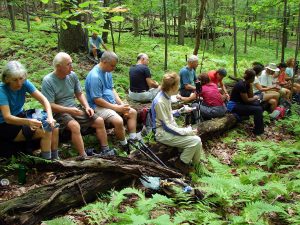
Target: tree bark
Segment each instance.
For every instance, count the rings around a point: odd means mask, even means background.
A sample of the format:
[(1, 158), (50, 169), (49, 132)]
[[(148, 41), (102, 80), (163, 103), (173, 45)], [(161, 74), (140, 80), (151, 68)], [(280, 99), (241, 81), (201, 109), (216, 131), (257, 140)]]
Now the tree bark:
[(196, 34), (195, 47), (193, 53), (194, 55), (198, 55), (199, 48), (200, 46), (201, 30), (201, 24), (204, 16), (204, 12), (207, 1), (208, 0), (201, 0), (201, 4), (199, 10), (199, 12), (197, 18), (197, 25)]
[(163, 0), (163, 5), (164, 21), (164, 30), (165, 38), (164, 36), (165, 44), (165, 49), (164, 53), (165, 57), (164, 62), (164, 68), (165, 72), (167, 70), (168, 60), (168, 43), (167, 26), (167, 15), (166, 4), (166, 0)]
[(40, 221), (65, 212), (72, 208), (81, 206), (95, 200), (98, 193), (105, 192), (114, 188), (121, 188), (129, 185), (135, 178), (139, 178), (143, 175), (150, 176), (158, 176), (162, 178), (172, 178), (181, 177), (182, 175), (173, 170), (145, 161), (119, 157), (112, 157), (108, 158), (89, 158), (83, 161), (58, 161), (45, 164), (44, 161), (26, 162), (28, 166), (36, 168), (40, 171), (56, 171), (57, 176), (62, 178), (50, 184), (32, 190), (21, 196), (7, 201), (0, 204), (0, 224), (24, 224), (29, 225), (38, 224)]
[(282, 41), (281, 46), (282, 44), (281, 55), (281, 62), (284, 62), (285, 54), (285, 49), (287, 38), (287, 28), (286, 30), (287, 26), (287, 0), (284, 0), (283, 18), (283, 22), (282, 37)]
[(178, 44), (180, 45), (184, 45), (185, 26), (187, 6), (187, 0), (181, 0), (180, 3), (179, 15), (178, 26)]
[(15, 19), (15, 13), (14, 4), (12, 0), (7, 0), (7, 4), (9, 15), (11, 26), (12, 31), (15, 31), (16, 30)]
[(234, 52), (234, 63), (233, 67), (234, 71), (234, 77), (237, 77), (237, 35), (236, 20), (235, 3), (236, 5), (235, 0), (232, 0), (233, 22), (233, 26), (234, 32), (233, 36)]
[(134, 36), (137, 37), (139, 36), (139, 20), (137, 16), (134, 16), (133, 21), (134, 32)]

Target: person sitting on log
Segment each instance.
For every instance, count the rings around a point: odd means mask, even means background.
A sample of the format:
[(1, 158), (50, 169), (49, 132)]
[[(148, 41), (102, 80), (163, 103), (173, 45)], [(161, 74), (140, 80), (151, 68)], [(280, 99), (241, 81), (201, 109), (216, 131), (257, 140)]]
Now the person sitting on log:
[(293, 58), (289, 58), (286, 63), (287, 66), (286, 71), (285, 71), (288, 76), (287, 80), (293, 79), (292, 78), (294, 74), (295, 59)]
[(188, 97), (184, 97), (180, 95), (176, 95), (178, 99), (183, 101), (184, 102), (193, 102), (199, 100), (201, 96), (203, 101), (199, 101), (192, 104), (192, 106), (197, 108), (198, 109), (193, 111), (195, 119), (199, 119), (198, 112), (197, 110), (200, 110), (200, 114), (203, 119), (209, 119), (213, 118), (222, 117), (224, 116), (227, 110), (226, 105), (225, 107), (224, 101), (227, 97), (225, 95), (221, 95), (216, 84), (211, 82), (209, 77), (207, 73), (203, 73), (198, 76), (198, 80), (200, 81), (201, 87), (201, 92), (197, 94), (197, 91), (193, 93)]
[(196, 79), (197, 80), (195, 71), (198, 66), (198, 58), (196, 55), (192, 55), (188, 58), (187, 62), (187, 66), (183, 67), (180, 71), (179, 73), (180, 77), (180, 95), (184, 97), (189, 97), (193, 91), (194, 92), (196, 90), (195, 83)]
[(279, 92), (278, 92), (274, 90), (278, 90), (276, 88), (272, 86), (270, 87), (262, 87), (262, 85), (260, 83), (260, 77), (261, 73), (264, 69), (265, 68), (261, 65), (263, 64), (256, 64), (258, 65), (253, 66), (253, 70), (254, 70), (256, 74), (255, 79), (253, 85), (253, 94), (257, 96), (258, 96), (262, 103), (263, 102), (268, 102), (266, 103), (270, 104), (270, 111), (273, 112), (278, 105), (280, 95)]
[(135, 65), (130, 67), (129, 74), (130, 86), (129, 93), (128, 97), (133, 100), (136, 101), (144, 103), (145, 102), (149, 102), (153, 100), (156, 95), (159, 91), (159, 86), (158, 82), (152, 79), (151, 78), (151, 73), (149, 68), (148, 67), (149, 59), (148, 55), (144, 53), (140, 53), (137, 58), (137, 64)]
[(201, 140), (199, 136), (197, 136), (197, 130), (194, 130), (190, 127), (184, 128), (178, 127), (174, 118), (172, 114), (171, 101), (170, 96), (178, 94), (178, 87), (180, 80), (179, 76), (174, 72), (165, 74), (162, 81), (161, 90), (158, 94), (153, 101), (151, 106), (153, 129), (155, 132), (155, 136), (157, 141), (169, 146), (177, 147), (183, 150), (179, 158), (175, 161), (175, 166), (183, 172), (187, 174), (193, 170), (190, 163), (192, 162), (196, 164), (200, 162), (201, 157), (203, 157), (202, 145)]
[(101, 57), (103, 53), (100, 48), (100, 43), (106, 51), (107, 50), (108, 50), (102, 39), (98, 34), (98, 33), (94, 31), (89, 39), (89, 51), (90, 55), (94, 57), (97, 62)]
[(229, 100), (230, 97), (228, 93), (224, 83), (223, 82), (224, 77), (226, 77), (227, 73), (227, 71), (225, 69), (221, 68), (221, 69), (209, 71), (208, 74), (209, 77), (211, 82), (214, 83), (220, 87), (222, 91), (220, 92), (223, 94), (225, 94), (227, 100)]
[[(2, 73), (2, 81), (0, 84), (0, 137), (1, 141), (6, 142), (11, 141), (15, 142), (26, 141), (30, 141), (33, 139), (40, 139), (41, 157), (45, 159), (58, 159), (58, 129), (54, 128), (55, 124), (52, 113), (50, 104), (44, 95), (39, 91), (35, 87), (27, 78), (27, 72), (24, 66), (19, 61), (9, 61), (4, 67)], [(47, 113), (47, 119), (45, 122), (34, 118), (28, 118), (23, 108), (24, 106), (26, 93), (28, 93), (35, 99), (41, 103)], [(46, 122), (47, 129), (44, 127)]]
[(237, 82), (233, 88), (231, 93), (230, 100), (227, 105), (228, 111), (236, 114), (239, 116), (247, 116), (254, 115), (254, 128), (253, 133), (256, 135), (260, 135), (264, 133), (263, 110), (260, 104), (258, 95), (253, 96), (251, 84), (252, 85), (255, 79), (256, 74), (253, 69), (246, 69), (244, 76), (244, 80)]
[(122, 150), (129, 152), (129, 148), (127, 140), (125, 136), (125, 132), (123, 119), (127, 120), (127, 126), (129, 133), (129, 139), (135, 140), (137, 138), (136, 129), (137, 117), (137, 113), (135, 109), (131, 108), (129, 104), (125, 104), (120, 98), (114, 87), (112, 72), (115, 68), (118, 62), (118, 56), (113, 52), (105, 51), (102, 56), (99, 64), (95, 66), (88, 74), (86, 78), (85, 85), (86, 92), (89, 105), (104, 119), (107, 124), (111, 124), (114, 128), (116, 137), (120, 142)]
[[(278, 67), (280, 71), (279, 70), (279, 75), (277, 79), (277, 82), (280, 86), (288, 89), (291, 90), (292, 85), (291, 80), (287, 74), (286, 75), (287, 64), (285, 63), (280, 63), (279, 62)], [(296, 83), (294, 83), (293, 86), (293, 92), (296, 93), (300, 93), (300, 84)]]
[[(94, 113), (94, 110), (90, 107), (82, 90), (78, 77), (72, 70), (72, 59), (67, 53), (61, 52), (55, 56), (53, 61), (54, 71), (44, 77), (42, 84), (42, 93), (46, 96), (50, 103), (53, 111), (55, 114), (55, 119), (62, 125), (59, 132), (63, 133), (65, 129), (71, 131), (71, 141), (80, 156), (87, 156), (85, 150), (81, 132), (85, 133), (90, 127), (95, 128), (97, 138), (101, 146), (102, 154), (112, 154), (111, 150), (109, 149), (104, 121), (101, 117)], [(80, 106), (75, 102), (75, 97), (80, 102)], [(89, 152), (89, 156), (94, 153)]]
[(291, 92), (287, 89), (286, 88), (282, 88), (278, 85), (277, 84), (277, 78), (279, 70), (277, 67), (278, 66), (274, 63), (269, 63), (269, 65), (264, 68), (266, 69), (262, 71), (260, 78), (260, 83), (262, 87), (267, 88), (272, 88), (272, 90), (279, 92), (281, 97), (285, 98), (284, 99), (289, 101), (290, 99)]

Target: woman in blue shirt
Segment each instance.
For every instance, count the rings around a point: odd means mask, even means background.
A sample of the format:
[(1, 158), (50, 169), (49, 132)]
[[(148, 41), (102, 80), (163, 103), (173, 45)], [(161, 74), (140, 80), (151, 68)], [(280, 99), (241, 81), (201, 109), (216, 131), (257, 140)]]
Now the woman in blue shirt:
[[(29, 141), (32, 139), (40, 139), (41, 154), (42, 158), (49, 159), (58, 159), (58, 154), (57, 150), (58, 144), (58, 129), (54, 129), (55, 120), (53, 118), (51, 107), (46, 97), (41, 94), (27, 78), (27, 72), (22, 64), (17, 61), (9, 61), (4, 67), (2, 73), (2, 81), (0, 84), (0, 140), (5, 142), (10, 141), (16, 142), (23, 141)], [(50, 131), (46, 131), (43, 129), (42, 122), (36, 119), (30, 118), (26, 118), (23, 108), (25, 101), (25, 96), (27, 92), (34, 98), (42, 104), (48, 116), (47, 121), (51, 127)]]

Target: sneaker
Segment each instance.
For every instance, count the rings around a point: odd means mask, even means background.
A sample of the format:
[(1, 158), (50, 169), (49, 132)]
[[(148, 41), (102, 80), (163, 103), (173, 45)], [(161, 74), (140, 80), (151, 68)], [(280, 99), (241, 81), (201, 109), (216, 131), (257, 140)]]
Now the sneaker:
[(109, 149), (101, 151), (99, 154), (96, 154), (101, 157), (106, 156), (115, 156), (116, 154), (116, 153), (115, 149)]
[(181, 158), (178, 158), (175, 162), (175, 167), (180, 170), (183, 174), (188, 174), (195, 171), (193, 167), (192, 167), (187, 164), (186, 164), (179, 159)]
[(87, 155), (88, 156), (92, 156), (96, 154), (98, 153), (96, 153), (94, 148), (88, 148), (86, 149), (85, 150), (85, 151)]

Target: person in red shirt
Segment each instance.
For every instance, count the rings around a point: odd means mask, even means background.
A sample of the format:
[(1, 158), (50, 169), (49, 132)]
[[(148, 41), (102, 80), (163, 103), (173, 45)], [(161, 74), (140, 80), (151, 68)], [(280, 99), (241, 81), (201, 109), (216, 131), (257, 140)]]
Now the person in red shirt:
[(213, 70), (208, 72), (208, 76), (209, 76), (211, 82), (214, 83), (220, 87), (225, 95), (227, 100), (229, 100), (230, 97), (224, 84), (222, 80), (223, 80), (223, 78), (227, 75), (227, 71), (224, 69), (222, 68), (218, 70)]
[[(199, 96), (194, 92), (188, 97), (183, 97), (179, 95), (177, 97), (178, 99), (183, 101), (184, 102), (191, 102), (197, 99), (197, 97), (198, 97), (202, 97), (202, 101), (199, 105), (199, 102), (193, 103), (192, 107), (198, 107), (196, 108), (200, 110), (201, 117), (203, 117), (203, 119), (209, 119), (224, 116), (227, 110), (224, 101), (227, 97), (225, 95), (221, 95), (216, 84), (210, 81), (210, 79), (207, 73), (202, 73), (197, 79), (201, 82), (202, 88), (201, 92)], [(199, 113), (195, 109), (195, 114)], [(196, 119), (199, 116), (195, 115)]]
[[(279, 74), (277, 78), (277, 82), (280, 86), (291, 90), (291, 86), (292, 86), (290, 79), (286, 72), (287, 64), (285, 63), (280, 63), (278, 66), (278, 67), (280, 70)], [(296, 93), (300, 93), (300, 84), (296, 83), (294, 83), (293, 87), (293, 91)]]

